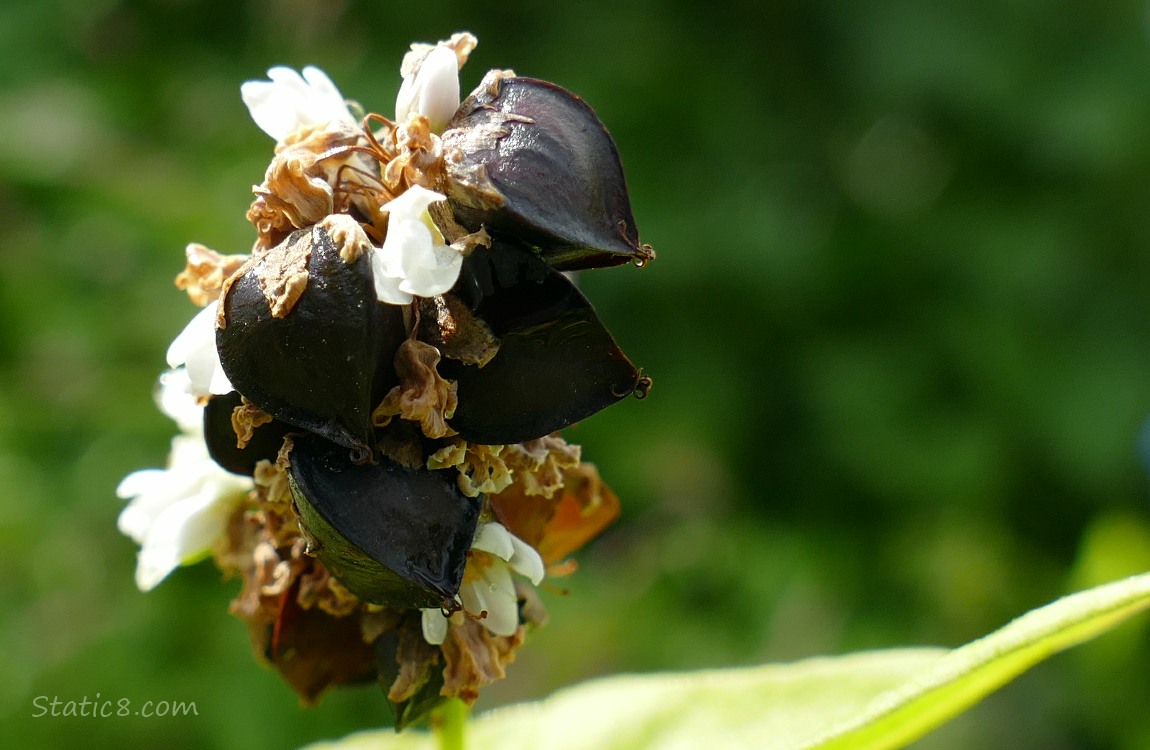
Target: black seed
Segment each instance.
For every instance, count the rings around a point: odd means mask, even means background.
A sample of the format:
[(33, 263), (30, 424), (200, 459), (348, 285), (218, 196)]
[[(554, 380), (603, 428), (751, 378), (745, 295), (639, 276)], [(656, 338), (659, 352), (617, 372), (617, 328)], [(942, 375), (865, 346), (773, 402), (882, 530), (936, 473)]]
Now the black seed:
[(342, 584), (363, 600), (397, 608), (436, 607), (457, 595), (478, 518), (480, 499), (465, 497), (456, 485), (454, 472), (437, 472), (405, 468), (383, 457), (374, 464), (354, 464), (345, 450), (313, 434), (297, 437), (291, 452), (289, 477), (301, 521), (308, 534), (319, 542), (315, 553)]
[(496, 241), (490, 249), (480, 248), (464, 261), (463, 271), (454, 293), (470, 305), (500, 339), (498, 354), (482, 368), (444, 359), (440, 365), (443, 377), (458, 380), (458, 407), (449, 423), (466, 440), (482, 444), (508, 444), (539, 438), (574, 423), (631, 394), (641, 377), (597, 316), (592, 306), (568, 279), (526, 249)]
[[(364, 456), (370, 455), (371, 411), (394, 381), (391, 363), (396, 349), (405, 336), (401, 308), (378, 302), (374, 291), (369, 260), (365, 253), (353, 263), (344, 262), (327, 232), (317, 226), (295, 232), (265, 255), (252, 259), (227, 291), (222, 303), (227, 324), (217, 331), (217, 345), (224, 370), (234, 387), (254, 404), (281, 421), (317, 433)], [(279, 261), (277, 254), (297, 253), (310, 250), (306, 265), (308, 277), (305, 289), (283, 317), (274, 317), (261, 285), (261, 276), (266, 276), (268, 264)]]
[(519, 76), (498, 80), (489, 77), (465, 101), (443, 136), (447, 170), (445, 187), (456, 221), (472, 232), (484, 225), (490, 233), (517, 239), (537, 248), (551, 265), (562, 270), (611, 266), (633, 261), (646, 262), (654, 253), (640, 244), (619, 156), (612, 138), (593, 111), (581, 98), (549, 82)]

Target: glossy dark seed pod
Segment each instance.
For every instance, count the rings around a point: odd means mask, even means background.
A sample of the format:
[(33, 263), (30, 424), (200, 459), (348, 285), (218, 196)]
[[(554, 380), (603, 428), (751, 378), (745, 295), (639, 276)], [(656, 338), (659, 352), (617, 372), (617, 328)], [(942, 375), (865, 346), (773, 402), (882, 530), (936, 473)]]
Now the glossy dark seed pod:
[(338, 580), (361, 599), (399, 609), (437, 607), (452, 601), (458, 592), (479, 513), (480, 499), (466, 497), (457, 487), (452, 473), (409, 469), (381, 457), (376, 464), (353, 464), (347, 451), (313, 434), (296, 437), (290, 456), (289, 479), (302, 526), (315, 543), (313, 551)]
[(502, 78), (493, 71), (464, 102), (444, 134), (446, 176), (443, 187), (457, 222), (471, 232), (483, 226), (492, 234), (513, 237), (538, 248), (543, 258), (560, 271), (649, 261), (654, 252), (640, 244), (619, 156), (612, 138), (593, 111), (581, 98), (549, 82), (523, 77)]
[(237, 447), (237, 437), (232, 425), (232, 413), (241, 403), (240, 394), (234, 391), (226, 395), (212, 397), (204, 408), (204, 436), (209, 454), (223, 469), (238, 474), (251, 476), (258, 461), (264, 459), (274, 462), (283, 443), (284, 436), (292, 429), (291, 425), (276, 420), (256, 428), (251, 439), (243, 450)]
[[(405, 336), (401, 308), (378, 302), (373, 286), (369, 260), (365, 253), (352, 263), (345, 262), (328, 233), (319, 225), (292, 233), (284, 242), (248, 263), (227, 290), (222, 301), (226, 326), (217, 330), (217, 344), (223, 369), (238, 392), (278, 420), (317, 433), (366, 457), (370, 455), (371, 410), (395, 379), (390, 365), (396, 349)], [(293, 303), (270, 302), (265, 288), (281, 282), (287, 267), (306, 271), (306, 286)]]
[(466, 440), (482, 444), (509, 444), (539, 438), (572, 424), (650, 384), (631, 363), (599, 319), (590, 303), (564, 275), (553, 269), (528, 250), (498, 240), (489, 248), (477, 248), (464, 262), (463, 271), (454, 291), (499, 338), (499, 352), (483, 367), (446, 359), (439, 365), (444, 378), (458, 380), (458, 406), (449, 424)]

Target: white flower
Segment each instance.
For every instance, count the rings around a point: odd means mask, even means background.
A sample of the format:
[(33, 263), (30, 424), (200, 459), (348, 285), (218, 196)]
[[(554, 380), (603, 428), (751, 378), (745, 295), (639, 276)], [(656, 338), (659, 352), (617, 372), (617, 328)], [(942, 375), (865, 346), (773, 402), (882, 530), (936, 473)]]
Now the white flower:
[(450, 47), (442, 44), (434, 46), (414, 43), (411, 49), (405, 56), (401, 68), (403, 82), (396, 99), (396, 122), (402, 125), (414, 114), (427, 116), (432, 133), (441, 133), (460, 106), (459, 59), (455, 51)]
[[(495, 636), (509, 636), (514, 634), (519, 625), (518, 599), (511, 575), (513, 571), (527, 577), (535, 586), (541, 582), (545, 573), (544, 563), (536, 550), (509, 532), (501, 523), (489, 522), (479, 526), (473, 542), (459, 597), (466, 612), (476, 616), (486, 612), (480, 623)], [(448, 622), (439, 609), (422, 609), (422, 627), (425, 640), (432, 645), (441, 644), (446, 636)]]
[(307, 127), (324, 125), (333, 122), (343, 122), (357, 127), (342, 95), (327, 75), (318, 68), (309, 65), (303, 69), (302, 75), (287, 67), (274, 67), (268, 70), (269, 81), (248, 81), (241, 85), (241, 96), (256, 124), (272, 138), (282, 141), (294, 131)]
[(439, 645), (443, 643), (446, 638), (449, 620), (443, 614), (440, 609), (434, 608), (421, 609), (422, 617), (422, 629), (425, 640), (432, 645)]
[(203, 409), (186, 368), (180, 368), (167, 371), (161, 374), (155, 397), (157, 405), (163, 413), (175, 421), (182, 432), (190, 434), (202, 434), (203, 424)]
[(235, 390), (222, 368), (216, 344), (215, 322), (219, 301), (213, 301), (196, 315), (170, 345), (166, 357), (168, 365), (173, 368), (185, 366), (190, 382), (190, 392), (196, 396), (223, 395)]
[(119, 530), (141, 545), (137, 563), (136, 584), (143, 591), (149, 591), (179, 565), (193, 562), (205, 555), (225, 532), (228, 518), (252, 486), (251, 479), (226, 472), (209, 457), (202, 433), (202, 407), (198, 405), (185, 370), (176, 370), (163, 374), (157, 400), (161, 408), (180, 425), (181, 433), (172, 440), (168, 468), (136, 471), (124, 478), (117, 489), (117, 496), (131, 500), (118, 517)]
[(403, 305), (411, 302), (413, 296), (431, 297), (445, 293), (453, 287), (459, 275), (462, 262), (462, 254), (444, 243), (444, 238), (431, 219), (426, 208), (433, 202), (445, 200), (445, 196), (417, 185), (411, 187), (398, 197), (380, 207), (389, 213), (387, 233), (382, 247), (373, 249), (371, 258), (375, 287), (378, 299), (389, 304)]

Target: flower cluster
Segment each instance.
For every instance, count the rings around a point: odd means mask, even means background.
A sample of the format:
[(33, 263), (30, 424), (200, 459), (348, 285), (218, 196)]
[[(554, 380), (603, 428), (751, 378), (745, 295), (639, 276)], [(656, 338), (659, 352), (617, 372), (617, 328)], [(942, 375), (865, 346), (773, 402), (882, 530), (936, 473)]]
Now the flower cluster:
[(176, 283), (202, 309), (171, 345), (159, 405), (180, 425), (167, 470), (136, 471), (121, 483), (121, 529), (142, 545), (136, 583), (147, 591), (177, 567), (213, 553), (218, 566), (243, 580), (231, 611), (248, 622), (254, 646), (308, 702), (333, 685), (377, 679), (395, 708), (398, 726), (412, 722), (447, 695), (473, 700), (482, 686), (502, 677), (529, 628), (547, 617), (532, 586), (573, 569), (566, 557), (615, 519), (619, 501), (558, 431), (631, 394), (645, 396), (651, 381), (632, 365), (564, 271), (649, 261), (654, 253), (638, 240), (617, 152), (605, 128), (581, 99), (550, 83), (493, 70), (461, 103), (458, 73), (477, 43), (462, 32), (434, 45), (414, 44), (404, 60), (394, 120), (373, 113), (358, 124), (334, 83), (318, 68), (271, 68), (268, 81), (245, 82), (240, 92), (257, 125), (276, 141), (274, 156), (246, 214), (257, 232), (251, 254), (228, 256), (194, 243)]

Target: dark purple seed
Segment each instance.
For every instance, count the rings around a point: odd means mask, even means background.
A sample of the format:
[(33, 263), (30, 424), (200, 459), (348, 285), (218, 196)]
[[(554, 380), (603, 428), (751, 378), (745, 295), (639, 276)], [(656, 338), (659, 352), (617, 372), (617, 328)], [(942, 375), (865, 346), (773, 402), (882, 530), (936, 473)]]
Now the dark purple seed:
[(484, 226), (490, 234), (514, 238), (537, 249), (548, 263), (561, 270), (612, 266), (629, 262), (646, 263), (654, 252), (640, 244), (619, 156), (612, 138), (592, 109), (579, 97), (547, 81), (520, 77), (501, 78), (491, 73), (464, 102), (442, 138), (447, 156), (444, 190), (449, 199), (456, 221), (471, 232)]

